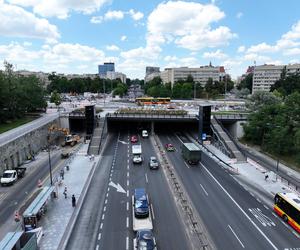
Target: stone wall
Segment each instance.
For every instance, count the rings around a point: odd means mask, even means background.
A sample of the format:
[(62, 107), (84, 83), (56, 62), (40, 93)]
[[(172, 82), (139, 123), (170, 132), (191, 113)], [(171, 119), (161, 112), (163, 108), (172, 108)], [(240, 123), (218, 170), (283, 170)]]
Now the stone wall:
[[(17, 167), (26, 161), (28, 156), (31, 154), (35, 154), (40, 151), (43, 147), (47, 146), (47, 142), (48, 130), (49, 126), (54, 124), (59, 125), (59, 119), (58, 119), (48, 124), (43, 126), (36, 130), (29, 132), (23, 136), (15, 139), (15, 140), (8, 143), (0, 147), (0, 176), (5, 169), (11, 169)], [(55, 134), (51, 136), (52, 138), (58, 136)]]

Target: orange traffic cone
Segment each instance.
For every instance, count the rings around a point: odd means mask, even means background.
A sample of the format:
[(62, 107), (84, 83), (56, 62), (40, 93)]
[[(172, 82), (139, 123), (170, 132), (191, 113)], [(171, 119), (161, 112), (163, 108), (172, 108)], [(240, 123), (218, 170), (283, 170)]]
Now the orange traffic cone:
[(14, 218), (16, 222), (19, 222), (20, 220), (20, 216), (18, 211), (15, 211), (15, 215)]
[(40, 179), (38, 181), (38, 188), (42, 187), (42, 183)]

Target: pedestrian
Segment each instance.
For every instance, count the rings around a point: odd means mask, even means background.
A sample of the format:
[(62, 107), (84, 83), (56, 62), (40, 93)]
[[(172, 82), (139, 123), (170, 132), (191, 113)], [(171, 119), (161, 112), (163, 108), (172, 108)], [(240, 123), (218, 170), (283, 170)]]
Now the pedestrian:
[(67, 187), (65, 186), (63, 194), (64, 194), (66, 200), (67, 198)]
[(269, 177), (267, 173), (265, 176), (265, 180), (266, 182)]
[(75, 207), (76, 205), (76, 199), (74, 193), (72, 196), (72, 207)]
[(60, 174), (62, 180), (64, 180), (64, 171), (65, 170), (61, 169)]

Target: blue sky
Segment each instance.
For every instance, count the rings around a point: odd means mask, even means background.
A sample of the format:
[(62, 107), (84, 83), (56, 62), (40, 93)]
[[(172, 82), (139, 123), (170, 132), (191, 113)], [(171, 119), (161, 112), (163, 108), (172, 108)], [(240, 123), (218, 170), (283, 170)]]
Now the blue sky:
[(165, 67), (178, 67), (182, 66), (195, 67), (206, 65), (211, 61), (213, 65), (222, 65), (234, 78), (244, 73), (248, 65), (269, 63), (270, 64), (300, 63), (300, 25), (299, 0), (293, 0), (286, 1), (280, 0), (206, 0), (201, 1), (113, 0), (0, 0), (0, 61), (6, 60), (14, 64), (17, 70), (25, 69), (37, 71), (67, 73), (97, 73), (97, 65), (107, 61), (115, 62), (116, 70), (124, 73), (131, 78), (144, 78), (146, 66), (160, 66), (162, 71)]

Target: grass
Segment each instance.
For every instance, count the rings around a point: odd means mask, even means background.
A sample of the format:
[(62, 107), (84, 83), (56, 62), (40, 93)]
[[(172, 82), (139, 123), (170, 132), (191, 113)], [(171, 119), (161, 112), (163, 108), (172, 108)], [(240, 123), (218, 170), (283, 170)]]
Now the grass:
[(36, 117), (26, 117), (22, 118), (7, 122), (7, 123), (0, 124), (0, 134), (15, 128), (32, 121), (36, 119)]

